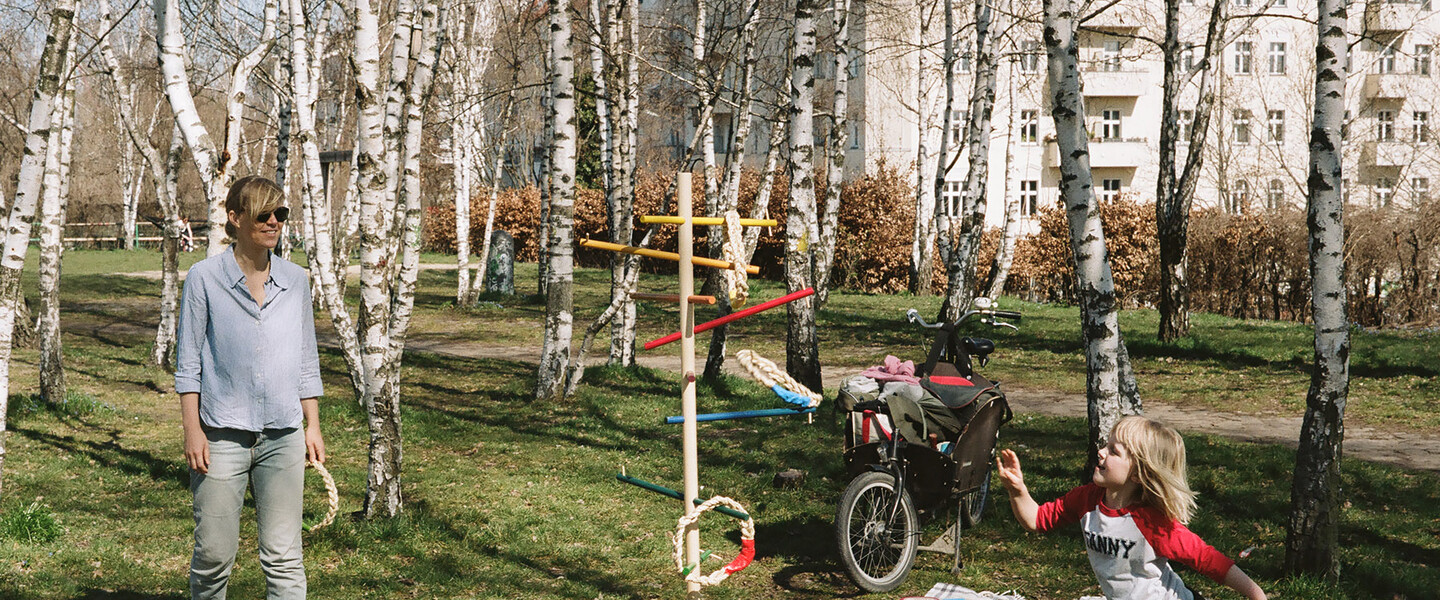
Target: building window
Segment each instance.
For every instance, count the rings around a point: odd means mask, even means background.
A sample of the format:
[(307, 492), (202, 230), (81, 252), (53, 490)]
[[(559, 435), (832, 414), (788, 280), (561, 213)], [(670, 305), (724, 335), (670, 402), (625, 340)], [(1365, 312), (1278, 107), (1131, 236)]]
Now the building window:
[(1233, 112), (1233, 123), (1234, 141), (1238, 144), (1250, 144), (1250, 120), (1251, 114), (1249, 110), (1240, 109)]
[(1101, 200), (1105, 202), (1114, 202), (1119, 198), (1121, 191), (1121, 179), (1102, 179), (1102, 186)]
[(1341, 126), (1341, 140), (1343, 141), (1348, 140), (1351, 120), (1351, 111), (1345, 110)]
[(1382, 110), (1377, 112), (1377, 141), (1388, 142), (1394, 141), (1394, 125), (1395, 115), (1394, 111), (1388, 110)]
[(1341, 189), (1342, 203), (1347, 204), (1350, 202), (1350, 189), (1351, 187), (1349, 178), (1343, 178), (1341, 182)]
[(1117, 72), (1121, 71), (1121, 42), (1117, 40), (1104, 41), (1102, 56), (1102, 70), (1106, 72)]
[(1252, 4), (1252, 0), (1234, 0), (1234, 5), (1238, 7), (1250, 7)]
[(1192, 133), (1194, 114), (1194, 110), (1180, 110), (1178, 113), (1178, 120), (1177, 143), (1188, 143)]
[(1394, 43), (1381, 47), (1379, 58), (1376, 64), (1377, 72), (1383, 74), (1395, 73), (1396, 61), (1396, 48)]
[(1429, 179), (1425, 177), (1416, 177), (1411, 179), (1411, 186), (1412, 204), (1418, 206), (1429, 199)]
[(1428, 111), (1416, 111), (1413, 113), (1412, 126), (1412, 141), (1419, 143), (1428, 143), (1430, 139), (1428, 124)]
[(1107, 140), (1118, 140), (1122, 137), (1121, 132), (1121, 111), (1113, 109), (1102, 110), (1102, 139)]
[(1242, 180), (1236, 180), (1229, 196), (1229, 205), (1226, 210), (1233, 214), (1239, 214), (1245, 211), (1248, 204), (1249, 188), (1248, 181)]
[(1021, 111), (1019, 130), (1020, 142), (1024, 144), (1033, 144), (1037, 142), (1038, 138), (1038, 110), (1031, 109)]
[(1284, 182), (1279, 179), (1270, 179), (1269, 184), (1267, 198), (1267, 208), (1272, 211), (1277, 210), (1283, 206), (1284, 202)]
[(1284, 142), (1285, 118), (1285, 114), (1283, 110), (1270, 110), (1268, 113), (1268, 126), (1269, 138), (1271, 142), (1280, 143)]
[(1287, 6), (1287, 0), (1273, 0), (1273, 6), (1282, 8)]
[(1234, 60), (1234, 72), (1238, 74), (1250, 74), (1252, 71), (1252, 65), (1253, 43), (1248, 41), (1236, 42)]
[(1272, 42), (1269, 47), (1268, 62), (1268, 70), (1269, 74), (1285, 74), (1286, 70), (1286, 44), (1283, 42)]
[(948, 204), (954, 205), (958, 204), (963, 194), (962, 193), (963, 182), (955, 181), (946, 181), (943, 185), (943, 189), (942, 200)]
[(1042, 51), (1038, 40), (1025, 40), (1022, 44), (1020, 62), (1020, 71), (1023, 73), (1032, 74), (1037, 72)]
[(1414, 51), (1414, 72), (1419, 75), (1425, 76), (1429, 76), (1431, 72), (1431, 61), (1432, 45), (1416, 45)]
[(967, 111), (951, 111), (950, 145), (953, 147), (961, 143), (963, 132), (967, 124)]
[(1377, 179), (1374, 186), (1375, 202), (1378, 207), (1389, 207), (1393, 197), (1394, 187), (1394, 183), (1391, 179), (1382, 177)]
[(1035, 216), (1038, 212), (1039, 197), (1038, 188), (1038, 180), (1022, 180), (1020, 183), (1020, 206), (1022, 213), (1028, 216)]
[(850, 140), (850, 149), (854, 149), (857, 150), (861, 148), (861, 138), (862, 130), (860, 124), (853, 123), (849, 126), (851, 127)]
[(964, 52), (959, 57), (958, 68), (958, 72), (963, 73), (969, 73), (972, 69), (971, 62), (972, 64), (972, 54), (969, 52)]

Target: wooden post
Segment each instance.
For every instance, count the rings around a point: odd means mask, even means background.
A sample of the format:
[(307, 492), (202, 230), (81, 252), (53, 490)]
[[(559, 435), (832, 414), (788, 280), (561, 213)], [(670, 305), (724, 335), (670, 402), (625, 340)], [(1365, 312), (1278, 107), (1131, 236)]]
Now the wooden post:
[[(682, 395), (684, 474), (684, 499), (687, 515), (694, 511), (699, 492), (698, 473), (696, 386), (694, 329), (695, 324), (693, 307), (688, 298), (694, 294), (693, 267), (693, 254), (692, 191), (692, 174), (682, 171), (678, 175), (677, 188), (678, 214), (683, 221), (680, 226), (678, 245), (679, 259), (679, 287), (682, 340), (681, 347), (681, 364), (683, 376)], [(685, 552), (687, 565), (697, 565), (700, 559), (698, 523), (693, 523), (686, 529)], [(690, 597), (698, 597), (701, 588), (698, 583), (687, 582), (687, 592)]]

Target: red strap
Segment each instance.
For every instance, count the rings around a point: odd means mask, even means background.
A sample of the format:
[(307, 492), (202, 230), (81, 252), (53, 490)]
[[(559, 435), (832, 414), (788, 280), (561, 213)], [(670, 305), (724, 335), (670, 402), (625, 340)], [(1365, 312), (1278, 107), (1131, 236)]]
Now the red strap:
[(742, 570), (751, 564), (755, 554), (754, 539), (741, 539), (741, 553), (728, 565), (723, 569), (725, 573), (732, 574)]
[(956, 376), (932, 376), (928, 379), (933, 383), (944, 385), (956, 385), (960, 386), (973, 387), (974, 383), (964, 377)]

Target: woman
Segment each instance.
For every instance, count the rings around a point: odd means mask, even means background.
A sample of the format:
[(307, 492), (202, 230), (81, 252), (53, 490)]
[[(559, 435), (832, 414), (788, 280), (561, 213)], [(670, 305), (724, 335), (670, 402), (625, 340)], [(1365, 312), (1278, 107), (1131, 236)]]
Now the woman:
[(282, 205), (283, 190), (271, 180), (249, 176), (232, 184), (226, 200), (226, 232), (235, 242), (222, 253), (199, 262), (190, 269), (184, 284), (178, 327), (176, 389), (180, 396), (185, 455), (191, 474), (195, 536), (189, 583), (193, 598), (223, 598), (238, 546), (239, 518), (247, 486), (251, 488), (256, 508), (259, 554), (269, 600), (305, 598), (306, 589), (301, 537), (303, 479), (306, 458), (323, 464), (326, 456), (318, 419), (318, 398), (322, 393), (309, 282), (304, 269), (273, 254), (290, 210)]

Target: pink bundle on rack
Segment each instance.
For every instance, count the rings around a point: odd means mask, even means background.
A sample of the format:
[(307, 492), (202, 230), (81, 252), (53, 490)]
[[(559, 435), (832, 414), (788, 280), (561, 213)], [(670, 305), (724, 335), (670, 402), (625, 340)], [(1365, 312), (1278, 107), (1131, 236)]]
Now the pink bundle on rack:
[(863, 376), (884, 382), (899, 382), (913, 384), (920, 384), (920, 379), (915, 374), (915, 366), (913, 361), (903, 361), (892, 355), (886, 355), (883, 365), (870, 367), (861, 374)]

